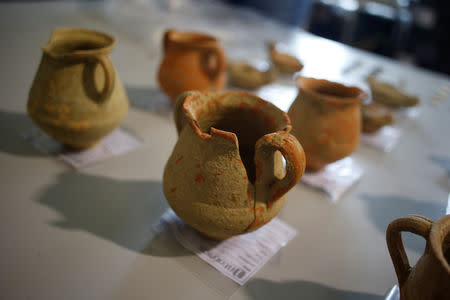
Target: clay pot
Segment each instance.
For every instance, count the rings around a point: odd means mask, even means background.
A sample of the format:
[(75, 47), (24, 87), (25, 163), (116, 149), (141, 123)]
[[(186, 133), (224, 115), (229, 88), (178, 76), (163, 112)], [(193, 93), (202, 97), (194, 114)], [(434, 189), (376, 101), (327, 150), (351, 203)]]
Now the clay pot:
[[(439, 300), (450, 299), (450, 215), (445, 216), (436, 222), (424, 217), (415, 215), (410, 215), (394, 221), (389, 225), (386, 234), (387, 244), (389, 251), (398, 279), (401, 300), (429, 300), (427, 299)], [(413, 268), (409, 264), (401, 238), (401, 233), (406, 231), (417, 234), (423, 237), (426, 241), (426, 247), (422, 256)]]
[(86, 29), (66, 28), (53, 29), (50, 41), (42, 48), (43, 54), (41, 61), (30, 90), (27, 108), (29, 114), (35, 123), (44, 131), (58, 141), (71, 147), (81, 149), (91, 147), (96, 144), (106, 135), (119, 125), (126, 115), (128, 110), (128, 99), (125, 91), (109, 57), (115, 42), (114, 38), (106, 34)]
[[(285, 201), (285, 195), (300, 179), (305, 167), (305, 158), (303, 150), (298, 141), (289, 133), (291, 129), (289, 117), (273, 105), (251, 94), (243, 92), (189, 92), (180, 95), (174, 108), (174, 115), (179, 138), (165, 168), (163, 181), (164, 193), (171, 207), (181, 219), (205, 235), (220, 240), (257, 229), (277, 215)], [(283, 166), (282, 156), (286, 159), (286, 170)]]
[(268, 42), (267, 45), (268, 49), (269, 57), (272, 62), (279, 71), (283, 73), (290, 74), (301, 71), (304, 67), (302, 63), (294, 56), (284, 53), (282, 53), (276, 50), (276, 46), (274, 42)]
[(218, 42), (214, 37), (200, 33), (190, 32), (184, 32), (173, 30), (169, 30), (164, 34), (163, 41), (164, 57), (159, 69), (158, 76), (158, 80), (161, 88), (174, 102), (180, 93), (191, 90), (207, 90), (218, 91), (223, 89), (226, 84), (226, 57)]
[(362, 102), (368, 95), (357, 87), (348, 87), (338, 83), (311, 78), (301, 77), (297, 77), (297, 84), (299, 88), (299, 93), (289, 110), (288, 114), (292, 121), (292, 134), (296, 136), (301, 143), (305, 150), (307, 162), (307, 171), (316, 171), (335, 161), (342, 159), (352, 153), (358, 145), (361, 128), (361, 111), (360, 107)]
[(373, 133), (385, 126), (393, 123), (393, 117), (391, 112), (384, 106), (377, 103), (373, 102), (369, 104), (362, 104), (362, 132), (367, 133)]
[(406, 94), (396, 87), (390, 84), (380, 81), (374, 76), (368, 76), (367, 81), (371, 87), (373, 101), (392, 108), (411, 107), (418, 105), (420, 103), (420, 99), (417, 96)]
[(229, 63), (228, 68), (229, 81), (233, 86), (245, 89), (249, 89), (252, 90), (257, 89), (266, 84), (268, 84), (276, 80), (279, 74), (277, 70), (273, 64), (264, 71), (260, 70), (254, 66), (246, 62), (242, 61), (236, 61)]

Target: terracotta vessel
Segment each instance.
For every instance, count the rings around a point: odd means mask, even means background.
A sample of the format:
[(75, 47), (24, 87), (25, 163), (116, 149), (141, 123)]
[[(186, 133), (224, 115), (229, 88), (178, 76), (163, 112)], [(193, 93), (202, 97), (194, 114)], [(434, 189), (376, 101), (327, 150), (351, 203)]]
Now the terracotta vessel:
[(394, 120), (391, 112), (384, 106), (375, 102), (368, 104), (362, 104), (362, 132), (367, 133), (373, 133), (377, 131), (388, 124), (392, 124)]
[(304, 67), (302, 63), (294, 56), (276, 51), (276, 46), (274, 42), (268, 42), (267, 45), (270, 59), (280, 72), (290, 74), (301, 71)]
[[(163, 182), (165, 196), (176, 214), (187, 223), (205, 235), (215, 239), (220, 240), (257, 229), (277, 215), (285, 201), (285, 195), (300, 179), (305, 167), (305, 158), (303, 150), (298, 141), (289, 133), (291, 129), (289, 118), (286, 114), (273, 105), (251, 94), (243, 92), (187, 92), (179, 97), (174, 108), (174, 115), (179, 138), (165, 168)], [(286, 161), (286, 170), (283, 166), (282, 155)]]
[(158, 80), (161, 88), (174, 102), (180, 93), (191, 90), (207, 90), (218, 91), (223, 89), (226, 84), (226, 57), (217, 40), (211, 36), (194, 32), (184, 32), (173, 30), (169, 30), (164, 34), (163, 41), (164, 57), (159, 69), (158, 76)]
[(416, 96), (410, 95), (403, 92), (394, 86), (390, 84), (380, 81), (374, 76), (370, 76), (366, 79), (370, 86), (372, 93), (372, 97), (374, 101), (379, 103), (393, 108), (410, 107), (418, 105), (420, 103), (420, 99)]
[(292, 122), (292, 134), (296, 136), (301, 143), (305, 150), (307, 162), (307, 171), (314, 171), (320, 170), (328, 164), (341, 159), (352, 153), (358, 145), (361, 128), (361, 111), (360, 107), (362, 102), (368, 95), (357, 87), (348, 87), (338, 83), (311, 78), (301, 77), (297, 77), (297, 84), (299, 88), (299, 93), (289, 110), (288, 114)]
[(229, 63), (228, 68), (229, 81), (233, 86), (245, 89), (253, 90), (259, 88), (264, 85), (272, 82), (276, 80), (279, 74), (279, 73), (275, 66), (271, 65), (264, 71), (260, 70), (254, 66), (246, 62), (242, 61), (237, 61)]
[(115, 43), (114, 38), (106, 34), (86, 29), (66, 28), (53, 29), (50, 41), (42, 48), (43, 54), (41, 61), (30, 90), (27, 108), (30, 116), (41, 129), (58, 141), (71, 147), (81, 149), (90, 147), (96, 144), (106, 135), (119, 125), (126, 115), (128, 110), (128, 99), (126, 93), (110, 59), (109, 55)]
[[(390, 254), (398, 279), (401, 300), (429, 300), (427, 299), (439, 300), (450, 299), (450, 215), (445, 216), (436, 222), (424, 217), (415, 215), (410, 215), (394, 221), (389, 225), (386, 234), (387, 244)], [(410, 267), (401, 238), (401, 232), (410, 232), (422, 236), (426, 241), (426, 247), (422, 256), (414, 267)]]

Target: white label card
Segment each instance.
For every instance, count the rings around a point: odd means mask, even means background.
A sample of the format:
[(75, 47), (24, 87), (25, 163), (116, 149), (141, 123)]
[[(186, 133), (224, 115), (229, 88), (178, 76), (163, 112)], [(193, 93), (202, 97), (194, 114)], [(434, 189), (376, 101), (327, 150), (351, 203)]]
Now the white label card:
[(397, 143), (402, 132), (397, 128), (390, 126), (385, 126), (375, 132), (370, 134), (364, 132), (361, 136), (361, 141), (366, 144), (376, 149), (380, 150), (384, 152), (390, 152), (394, 147)]
[(297, 231), (293, 228), (281, 220), (276, 218), (257, 230), (246, 234), (235, 236), (223, 241), (216, 241), (208, 238), (202, 235), (184, 222), (170, 209), (161, 217), (161, 222), (167, 224), (180, 244), (197, 255), (220, 272), (234, 281), (241, 285), (245, 284), (261, 267), (269, 261), (271, 257), (275, 254), (284, 246), (295, 237)]
[(51, 155), (55, 155), (67, 163), (76, 168), (84, 167), (90, 164), (104, 160), (110, 157), (126, 153), (139, 146), (142, 142), (122, 129), (118, 128), (104, 138), (99, 145), (89, 149), (80, 151), (69, 149), (46, 134), (38, 128), (34, 126), (30, 131), (23, 135), (25, 139), (37, 149), (42, 152)]
[(348, 157), (328, 165), (322, 170), (312, 173), (305, 172), (302, 177), (301, 182), (324, 191), (330, 196), (332, 202), (337, 202), (343, 194), (361, 178), (365, 171), (350, 157)]

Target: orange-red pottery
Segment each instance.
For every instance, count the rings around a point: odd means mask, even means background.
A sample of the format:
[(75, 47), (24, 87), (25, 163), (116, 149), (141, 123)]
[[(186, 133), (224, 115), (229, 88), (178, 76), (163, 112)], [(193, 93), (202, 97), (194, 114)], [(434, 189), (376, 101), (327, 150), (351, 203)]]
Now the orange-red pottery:
[(292, 122), (292, 134), (296, 136), (301, 143), (306, 153), (307, 165), (307, 171), (316, 171), (322, 169), (328, 164), (341, 159), (352, 153), (359, 144), (359, 138), (361, 130), (361, 103), (368, 95), (357, 87), (350, 87), (334, 82), (299, 76), (297, 79), (297, 84), (299, 88), (299, 94), (291, 106), (288, 113)]
[(174, 102), (180, 93), (191, 90), (207, 90), (218, 91), (223, 89), (226, 84), (226, 58), (224, 52), (221, 48), (217, 39), (211, 36), (205, 34), (193, 32), (185, 32), (173, 30), (168, 30), (164, 35), (163, 39), (164, 57), (159, 69), (158, 76), (160, 87)]

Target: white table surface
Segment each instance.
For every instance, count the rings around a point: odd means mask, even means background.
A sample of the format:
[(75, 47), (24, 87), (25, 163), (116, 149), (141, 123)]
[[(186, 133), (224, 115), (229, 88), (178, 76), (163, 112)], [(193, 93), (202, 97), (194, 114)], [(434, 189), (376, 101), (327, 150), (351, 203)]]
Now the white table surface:
[[(110, 2), (105, 5), (68, 3), (0, 3), (0, 84), (1, 88), (0, 123), (0, 299), (326, 299), (380, 299), (397, 282), (385, 242), (385, 230), (389, 222), (398, 217), (414, 212), (437, 220), (446, 213), (450, 188), (448, 177), (450, 170), (450, 101), (448, 97), (438, 105), (431, 105), (430, 100), (442, 85), (450, 83), (449, 77), (404, 65), (279, 25), (244, 12), (230, 14), (231, 10), (212, 3), (199, 8), (189, 4), (193, 1), (163, 1), (143, 5), (131, 2)], [(208, 31), (221, 39), (230, 58), (265, 59), (264, 40), (271, 39), (282, 42), (305, 63), (304, 74), (324, 78), (347, 79), (341, 69), (357, 60), (362, 61), (361, 75), (378, 66), (382, 67), (382, 75), (396, 82), (403, 79), (407, 91), (418, 95), (422, 99), (419, 118), (401, 122), (402, 137), (392, 152), (382, 153), (362, 144), (353, 155), (355, 161), (365, 168), (366, 173), (359, 183), (333, 205), (322, 192), (300, 184), (291, 189), (280, 217), (300, 233), (244, 286), (238, 286), (183, 248), (168, 235), (152, 233), (151, 228), (168, 206), (162, 192), (162, 175), (164, 166), (177, 139), (169, 105), (151, 98), (157, 90), (155, 75), (161, 56), (160, 34), (168, 27)], [(143, 146), (132, 152), (76, 171), (53, 157), (44, 155), (25, 142), (21, 136), (32, 124), (26, 113), (27, 94), (42, 55), (40, 48), (49, 38), (51, 29), (58, 26), (72, 26), (93, 28), (113, 34), (118, 40), (112, 59), (127, 90), (132, 105), (123, 126), (143, 140)], [(406, 243), (407, 252), (413, 262), (420, 256), (424, 246), (421, 239), (408, 236)], [(149, 100), (150, 110), (139, 109), (135, 103)]]

